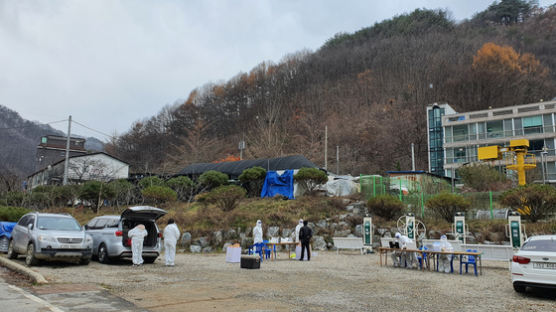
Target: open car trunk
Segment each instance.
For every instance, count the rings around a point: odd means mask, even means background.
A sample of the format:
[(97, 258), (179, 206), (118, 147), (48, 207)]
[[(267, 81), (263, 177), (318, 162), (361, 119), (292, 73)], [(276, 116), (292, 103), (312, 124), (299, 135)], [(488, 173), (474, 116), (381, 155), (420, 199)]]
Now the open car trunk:
[(143, 246), (152, 247), (156, 246), (158, 237), (158, 232), (154, 222), (152, 221), (131, 220), (127, 219), (122, 219), (122, 230), (123, 234), (122, 238), (123, 240), (124, 246), (131, 246), (131, 240), (128, 236), (128, 231), (132, 229), (139, 224), (143, 224), (148, 234), (144, 239)]

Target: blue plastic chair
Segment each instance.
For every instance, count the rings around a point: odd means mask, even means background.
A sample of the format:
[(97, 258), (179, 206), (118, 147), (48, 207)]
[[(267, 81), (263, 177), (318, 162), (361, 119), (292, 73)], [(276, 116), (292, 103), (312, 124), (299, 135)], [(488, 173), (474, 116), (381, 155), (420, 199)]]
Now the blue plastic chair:
[(271, 249), (270, 247), (265, 244), (269, 243), (269, 241), (267, 240), (263, 240), (264, 247), (264, 251), (266, 259), (269, 259), (271, 255), (272, 250)]
[(263, 252), (265, 244), (263, 243), (258, 243), (248, 247), (248, 254), (250, 255), (254, 254), (258, 254), (262, 263), (263, 259)]
[[(425, 261), (426, 263), (427, 259), (427, 253), (423, 253), (423, 257), (422, 258), (420, 253), (418, 253), (417, 260), (418, 258), (420, 269), (424, 268), (423, 267)], [(422, 246), (418, 249), (421, 250), (427, 250), (429, 249), (425, 246)]]
[[(468, 271), (468, 268), (469, 264), (473, 265), (474, 269), (474, 273), (476, 277), (477, 275), (477, 268), (476, 257), (474, 256), (469, 255), (465, 257), (468, 259), (464, 259), (461, 255), (460, 260), (460, 276), (462, 273), (462, 265), (465, 264), (465, 272), (467, 275)], [(477, 252), (477, 250), (467, 249), (466, 252)]]

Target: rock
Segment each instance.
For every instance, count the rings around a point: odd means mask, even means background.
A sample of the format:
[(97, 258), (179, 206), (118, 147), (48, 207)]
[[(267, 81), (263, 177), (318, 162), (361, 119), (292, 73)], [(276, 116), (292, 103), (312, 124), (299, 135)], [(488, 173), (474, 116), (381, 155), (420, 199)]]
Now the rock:
[(312, 229), (315, 229), (316, 227), (314, 223), (312, 222), (308, 222), (308, 226)]
[(342, 221), (338, 223), (338, 227), (341, 229), (345, 229), (350, 228), (350, 226), (347, 222), (343, 221)]
[(215, 244), (219, 245), (221, 244), (223, 240), (223, 236), (222, 231), (217, 231), (213, 233), (213, 240)]
[(201, 237), (196, 240), (196, 242), (197, 244), (204, 248), (205, 247), (209, 246), (209, 239), (206, 237)]
[(352, 214), (356, 215), (360, 215), (361, 213), (361, 209), (359, 208), (355, 208), (352, 210)]
[(321, 221), (317, 222), (316, 226), (320, 228), (327, 228), (328, 226), (328, 224), (326, 220), (319, 220)]
[(392, 238), (392, 237), (391, 233), (387, 231), (387, 232), (384, 233), (383, 237), (386, 238)]
[(236, 239), (238, 238), (238, 234), (237, 233), (234, 229), (231, 229), (227, 231), (226, 232), (224, 236), (226, 239)]
[(345, 220), (348, 216), (350, 214), (342, 214), (340, 215), (339, 216), (340, 221), (341, 220)]
[(342, 198), (341, 201), (341, 202), (343, 205), (347, 205), (351, 202), (350, 200), (346, 198)]
[(337, 229), (338, 227), (338, 223), (331, 223), (330, 225), (330, 229), (333, 230)]
[(282, 237), (284, 237), (285, 238), (290, 236), (295, 231), (292, 229), (288, 229), (284, 228), (283, 230), (282, 228)]
[(327, 250), (327, 246), (326, 242), (322, 236), (314, 236), (312, 246), (314, 250)]
[(277, 237), (279, 236), (279, 232), (280, 228), (277, 226), (270, 226), (267, 231), (267, 237), (271, 238), (272, 237)]
[(354, 238), (357, 237), (352, 234), (348, 234), (347, 238), (348, 237), (350, 238)]
[(347, 230), (338, 230), (334, 232), (334, 237), (347, 237), (350, 233), (351, 235), (351, 231), (348, 228)]
[(204, 248), (202, 248), (202, 252), (205, 253), (211, 253), (213, 251), (212, 247), (208, 246)]
[(232, 246), (233, 244), (231, 242), (227, 242), (225, 243), (224, 244), (222, 250), (224, 252), (226, 252), (228, 247)]
[(180, 244), (181, 246), (185, 246), (190, 244), (192, 239), (191, 233), (187, 232), (184, 232), (180, 240)]
[(354, 235), (358, 237), (362, 237), (362, 228), (363, 228), (361, 224), (357, 224), (355, 228)]
[(384, 228), (378, 228), (377, 231), (382, 237), (388, 230)]
[(190, 251), (193, 253), (200, 253), (202, 249), (201, 246), (197, 245), (191, 245), (190, 247)]

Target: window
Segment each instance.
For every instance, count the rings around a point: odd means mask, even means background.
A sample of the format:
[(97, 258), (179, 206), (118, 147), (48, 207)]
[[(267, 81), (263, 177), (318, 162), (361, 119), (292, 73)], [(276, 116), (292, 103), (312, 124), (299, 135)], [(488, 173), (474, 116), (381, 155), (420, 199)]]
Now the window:
[(554, 240), (546, 240), (542, 239), (544, 240), (533, 240), (526, 243), (521, 247), (521, 250), (530, 251), (554, 252), (556, 252), (556, 241)]
[(483, 122), (477, 124), (478, 128), (478, 131), (479, 139), (485, 139), (486, 137), (485, 123)]
[(18, 225), (25, 226), (26, 226), (28, 221), (30, 217), (31, 216), (25, 216), (23, 217), (19, 220)]
[(469, 136), (468, 134), (469, 140), (475, 140), (477, 139), (476, 130), (476, 123), (473, 123), (469, 124)]
[(491, 121), (487, 122), (487, 137), (490, 138), (498, 138), (503, 136), (503, 124), (502, 120), (498, 120), (496, 121)]
[(447, 148), (446, 151), (446, 163), (453, 163), (454, 153), (454, 152), (453, 148)]
[(536, 115), (538, 116), (524, 117), (522, 119), (522, 123), (525, 135), (530, 134), (542, 133), (542, 116), (540, 115)]
[(88, 229), (95, 229), (96, 227), (96, 223), (98, 223), (99, 219), (100, 218), (95, 218), (93, 219), (86, 224), (88, 225), (86, 225)]
[(460, 147), (454, 149), (454, 162), (457, 163), (461, 163), (466, 162), (466, 148), (462, 147)]
[(504, 121), (503, 119), (504, 133), (504, 137), (509, 137), (513, 136), (512, 121), (511, 119), (505, 119)]
[(95, 228), (100, 229), (104, 228), (106, 226), (108, 219), (104, 218), (100, 218), (96, 224), (95, 223)]
[(452, 128), (451, 126), (447, 126), (446, 128), (445, 126), (445, 137), (446, 143), (451, 143), (452, 141)]
[(555, 149), (554, 139), (550, 138), (552, 139), (545, 139), (545, 146), (547, 149), (547, 151), (549, 156), (556, 156)]
[(515, 118), (514, 121), (514, 135), (516, 136), (523, 135), (522, 121), (521, 118)]
[(530, 140), (529, 143), (530, 144), (529, 147), (528, 152), (531, 153), (535, 154), (536, 157), (540, 157), (540, 153), (542, 150), (544, 146), (544, 140), (540, 139), (542, 140)]
[(119, 221), (121, 220), (117, 219), (107, 219), (106, 227), (110, 228), (114, 227), (118, 227)]
[(40, 217), (37, 223), (37, 227), (42, 230), (49, 230), (70, 231), (80, 231), (81, 229), (80, 225), (73, 218), (63, 217)]
[(543, 117), (543, 122), (544, 126), (543, 129), (545, 133), (550, 133), (554, 132), (553, 124), (552, 119), (552, 114), (544, 114)]
[(458, 126), (453, 126), (453, 138), (454, 142), (461, 141), (467, 141), (468, 127), (467, 125), (456, 125)]

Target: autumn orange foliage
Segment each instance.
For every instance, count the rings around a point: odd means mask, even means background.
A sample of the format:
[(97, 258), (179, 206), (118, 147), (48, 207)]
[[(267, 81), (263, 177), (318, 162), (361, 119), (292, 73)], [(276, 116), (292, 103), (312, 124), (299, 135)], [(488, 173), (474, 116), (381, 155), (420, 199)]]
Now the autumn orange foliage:
[(241, 157), (235, 156), (231, 154), (220, 160), (214, 161), (212, 162), (215, 163), (230, 162), (242, 160), (239, 158)]
[(542, 67), (539, 61), (535, 57), (535, 56), (529, 53), (520, 54), (511, 47), (509, 46), (500, 46), (488, 41), (481, 47), (473, 57), (472, 69), (477, 70), (495, 72), (502, 74), (514, 73), (527, 74), (531, 73), (546, 74), (547, 72), (546, 68)]

